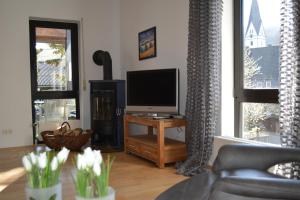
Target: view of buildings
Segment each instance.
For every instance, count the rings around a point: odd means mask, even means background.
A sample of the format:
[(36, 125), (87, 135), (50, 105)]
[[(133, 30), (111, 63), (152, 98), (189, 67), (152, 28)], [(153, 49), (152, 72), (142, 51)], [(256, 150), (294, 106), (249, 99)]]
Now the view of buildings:
[[(70, 45), (70, 31), (62, 29), (38, 28), (36, 32), (37, 41), (36, 45), (37, 61), (37, 90), (41, 92), (54, 91), (67, 91), (72, 90), (72, 75)], [(35, 115), (37, 122), (54, 121), (63, 121), (76, 118), (76, 108), (75, 99), (43, 99), (35, 101)]]
[[(279, 59), (280, 55), (279, 50), (279, 23), (274, 23), (274, 19), (279, 19), (279, 10), (269, 13), (270, 7), (265, 3), (269, 1), (269, 5), (274, 5), (274, 8), (279, 8), (280, 0), (244, 0), (244, 17), (248, 19), (247, 23), (244, 23), (244, 89), (277, 89), (279, 86)], [(279, 130), (279, 104), (255, 103), (243, 103), (243, 138), (265, 142), (276, 143), (280, 143)], [(261, 17), (263, 13), (265, 17)]]

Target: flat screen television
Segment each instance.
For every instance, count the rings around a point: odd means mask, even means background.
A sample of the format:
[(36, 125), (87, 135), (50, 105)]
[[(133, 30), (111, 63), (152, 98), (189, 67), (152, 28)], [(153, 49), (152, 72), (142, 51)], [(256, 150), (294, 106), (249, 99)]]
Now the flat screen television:
[(149, 70), (131, 71), (127, 71), (126, 83), (127, 87), (127, 99), (126, 111), (130, 113), (140, 112), (149, 113), (157, 113), (178, 114), (179, 108), (179, 71), (175, 68), (170, 69), (161, 69)]

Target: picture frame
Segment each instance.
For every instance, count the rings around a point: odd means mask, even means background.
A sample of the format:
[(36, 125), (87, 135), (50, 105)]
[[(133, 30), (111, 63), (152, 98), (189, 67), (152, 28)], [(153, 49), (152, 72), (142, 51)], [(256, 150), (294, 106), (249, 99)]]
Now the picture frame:
[(157, 56), (156, 36), (156, 27), (153, 27), (138, 33), (138, 40), (139, 56), (139, 60), (142, 60), (152, 58)]

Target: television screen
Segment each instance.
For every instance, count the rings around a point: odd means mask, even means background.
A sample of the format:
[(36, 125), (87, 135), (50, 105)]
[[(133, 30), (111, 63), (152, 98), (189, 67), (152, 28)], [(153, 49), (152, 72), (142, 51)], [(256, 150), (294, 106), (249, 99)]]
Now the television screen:
[(140, 106), (169, 107), (177, 107), (177, 79), (178, 74), (177, 73), (177, 69), (160, 69), (158, 70), (129, 71), (127, 73), (127, 106)]

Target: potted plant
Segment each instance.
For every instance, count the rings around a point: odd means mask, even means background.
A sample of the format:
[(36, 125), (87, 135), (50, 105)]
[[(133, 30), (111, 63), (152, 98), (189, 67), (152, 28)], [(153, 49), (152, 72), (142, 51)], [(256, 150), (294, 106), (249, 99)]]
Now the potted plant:
[(100, 150), (93, 150), (89, 147), (84, 150), (83, 154), (78, 154), (76, 161), (76, 171), (74, 175), (74, 179), (76, 192), (76, 200), (90, 200), (94, 199), (95, 200), (99, 199), (104, 200), (115, 200), (115, 192), (113, 188), (109, 186), (109, 179), (111, 167), (114, 159), (109, 156), (109, 154), (105, 162), (103, 159)]
[(60, 176), (62, 167), (68, 158), (69, 152), (65, 147), (61, 151), (56, 154), (52, 151), (46, 152), (38, 152), (36, 153), (32, 152), (24, 156), (22, 159), (23, 164), (26, 171), (27, 178), (26, 195), (27, 200), (62, 200), (61, 189)]

